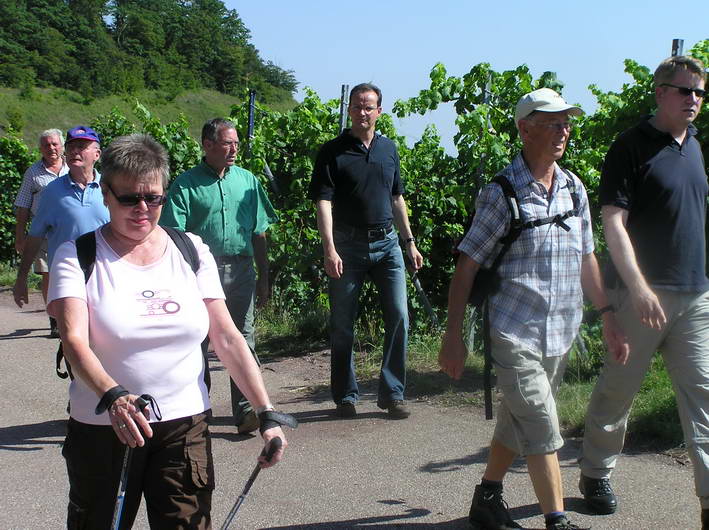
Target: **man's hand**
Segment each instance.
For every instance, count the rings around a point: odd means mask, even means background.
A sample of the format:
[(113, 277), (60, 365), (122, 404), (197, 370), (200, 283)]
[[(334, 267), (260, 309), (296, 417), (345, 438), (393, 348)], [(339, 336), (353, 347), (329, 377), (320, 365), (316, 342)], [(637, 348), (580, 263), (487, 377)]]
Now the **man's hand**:
[(27, 280), (27, 276), (23, 276), (18, 273), (15, 283), (13, 287), (13, 291), (14, 299), (18, 307), (22, 308), (23, 304), (28, 303), (28, 295)]
[(256, 295), (256, 308), (260, 309), (264, 307), (270, 298), (270, 293), (268, 277), (267, 276), (259, 275), (256, 285), (255, 293)]
[(629, 356), (630, 350), (627, 338), (620, 326), (618, 324), (614, 314), (610, 312), (602, 314), (603, 326), (603, 336), (608, 350), (619, 364), (626, 364)]
[(667, 321), (665, 315), (658, 298), (654, 292), (647, 287), (629, 289), (632, 304), (639, 317), (642, 324), (651, 328), (658, 330), (662, 329)]
[(16, 237), (15, 242), (15, 249), (18, 254), (22, 255), (25, 245), (25, 236), (24, 235)]
[(460, 379), (463, 373), (465, 361), (468, 353), (461, 334), (448, 331), (443, 335), (442, 343), (438, 358), (441, 370), (455, 380)]
[(406, 251), (409, 259), (411, 263), (415, 270), (419, 270), (423, 265), (423, 258), (413, 241), (406, 244)]
[(336, 279), (340, 278), (343, 272), (343, 264), (342, 260), (337, 252), (333, 249), (332, 251), (325, 253), (324, 262), (325, 270), (328, 276)]

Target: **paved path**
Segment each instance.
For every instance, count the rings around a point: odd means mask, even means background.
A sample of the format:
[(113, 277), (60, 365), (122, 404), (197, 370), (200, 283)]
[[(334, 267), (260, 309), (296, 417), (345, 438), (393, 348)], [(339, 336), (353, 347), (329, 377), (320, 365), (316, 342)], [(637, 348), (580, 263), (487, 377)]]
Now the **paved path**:
[[(413, 416), (407, 421), (390, 421), (375, 407), (373, 395), (365, 395), (356, 420), (345, 421), (333, 419), (328, 394), (310, 390), (325, 382), (314, 367), (328, 363), (324, 355), (279, 359), (265, 365), (264, 375), (276, 407), (296, 414), (302, 425), (287, 434), (290, 444), (285, 462), (260, 474), (232, 528), (257, 529), (431, 528), (442, 529), (464, 528), (472, 491), (483, 471), (493, 423), (484, 421), (481, 410), (473, 408), (442, 408), (423, 402), (412, 403)], [(55, 340), (48, 338), (47, 320), (37, 296), (29, 307), (19, 312), (6, 289), (0, 295), (0, 529), (63, 529), (68, 491), (64, 465), (60, 452), (65, 428), (66, 382), (54, 376)], [(575, 485), (578, 476), (574, 459), (579, 443), (569, 440), (561, 453), (566, 505), (574, 522), (598, 529), (637, 529), (682, 530), (699, 528), (699, 512), (690, 469), (665, 455), (641, 454), (623, 456), (613, 481), (622, 505), (615, 516), (593, 517), (585, 512)], [(212, 365), (214, 417), (213, 434), (217, 479), (213, 510), (214, 526), (218, 528), (247, 480), (261, 446), (256, 438), (239, 436), (230, 424), (226, 374), (216, 363)], [(506, 479), (506, 496), (514, 518), (530, 527), (544, 526), (522, 461)], [(142, 512), (134, 528), (148, 528)]]

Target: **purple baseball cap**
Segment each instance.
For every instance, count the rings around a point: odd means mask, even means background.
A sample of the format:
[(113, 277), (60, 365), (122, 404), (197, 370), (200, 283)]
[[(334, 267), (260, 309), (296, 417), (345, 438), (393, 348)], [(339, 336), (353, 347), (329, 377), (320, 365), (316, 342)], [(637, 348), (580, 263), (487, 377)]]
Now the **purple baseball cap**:
[(66, 135), (66, 139), (65, 143), (69, 143), (73, 140), (81, 139), (90, 140), (95, 142), (100, 143), (99, 135), (91, 128), (83, 125), (79, 125), (69, 130)]

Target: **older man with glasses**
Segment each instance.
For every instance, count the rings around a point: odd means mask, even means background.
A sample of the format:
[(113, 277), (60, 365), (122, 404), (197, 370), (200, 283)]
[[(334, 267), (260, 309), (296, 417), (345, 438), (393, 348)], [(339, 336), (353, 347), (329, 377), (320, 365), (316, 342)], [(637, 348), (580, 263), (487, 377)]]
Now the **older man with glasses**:
[[(556, 407), (555, 396), (563, 375), (568, 354), (582, 320), (583, 290), (602, 314), (604, 335), (613, 354), (622, 362), (627, 355), (627, 346), (608, 306), (595, 256), (588, 198), (580, 179), (556, 163), (563, 156), (570, 134), (572, 116), (583, 114), (580, 108), (566, 103), (554, 90), (543, 88), (523, 96), (516, 105), (515, 120), (523, 145), (522, 150), (500, 174), (514, 192), (523, 227), (499, 260), (500, 287), (486, 301), (490, 354), (502, 396), (486, 468), (481, 482), (475, 489), (469, 515), (470, 526), (479, 530), (505, 530), (522, 527), (512, 520), (503, 497), (503, 480), (518, 454), (525, 457), (530, 475), (548, 530), (580, 529), (565, 516), (560, 466), (556, 452), (563, 446)], [(497, 181), (483, 188), (476, 202), (476, 213), (469, 231), (459, 245), (460, 255), (449, 290), (448, 321), (439, 357), (442, 370), (456, 379), (461, 377), (467, 353), (462, 334), (463, 321), (470, 291), (481, 267), (488, 268), (495, 262), (512, 224), (512, 214), (502, 184)]]
[(706, 70), (702, 62), (695, 58), (681, 56), (668, 58), (659, 65), (654, 74), (656, 113), (618, 136), (610, 148), (604, 162), (599, 190), (603, 224), (611, 259), (604, 278), (619, 321), (628, 335), (631, 353), (629, 362), (625, 366), (607, 357), (589, 404), (580, 464), (581, 470), (580, 488), (591, 511), (603, 514), (613, 513), (619, 504), (610, 484), (610, 477), (623, 447), (629, 412), (655, 352), (661, 351), (676, 394), (677, 405), (687, 449), (694, 468), (695, 488), (702, 510), (702, 529), (709, 530), (709, 281), (707, 277), (705, 231), (708, 186), (705, 164), (693, 122), (699, 114), (705, 94)]
[[(45, 187), (58, 177), (65, 175), (68, 171), (64, 156), (64, 140), (62, 131), (55, 129), (49, 129), (42, 132), (39, 139), (39, 149), (42, 157), (26, 170), (15, 200), (16, 227), (15, 232), (16, 236), (15, 245), (16, 250), (21, 257), (24, 250), (27, 226), (31, 217), (37, 214), (40, 198)], [(33, 265), (34, 272), (42, 276), (42, 294), (46, 304), (48, 284), (48, 273), (49, 269), (46, 240), (44, 240)], [(59, 336), (55, 319), (50, 317), (50, 335), (55, 338)]]

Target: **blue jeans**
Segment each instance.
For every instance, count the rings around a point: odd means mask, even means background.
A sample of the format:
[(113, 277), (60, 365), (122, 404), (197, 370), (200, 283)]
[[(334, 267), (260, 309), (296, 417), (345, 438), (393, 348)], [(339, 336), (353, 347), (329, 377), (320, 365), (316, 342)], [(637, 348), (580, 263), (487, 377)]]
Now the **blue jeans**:
[(378, 241), (369, 241), (366, 237), (358, 237), (335, 228), (333, 235), (336, 249), (343, 262), (343, 275), (338, 279), (329, 278), (331, 346), (331, 389), (333, 400), (337, 404), (345, 402), (356, 403), (359, 393), (354, 366), (353, 344), (354, 340), (354, 323), (357, 315), (359, 295), (367, 273), (377, 286), (385, 325), (385, 334), (378, 392), (378, 405), (383, 409), (391, 400), (402, 400), (405, 384), (406, 349), (408, 330), (408, 314), (405, 271), (402, 252), (394, 230)]

